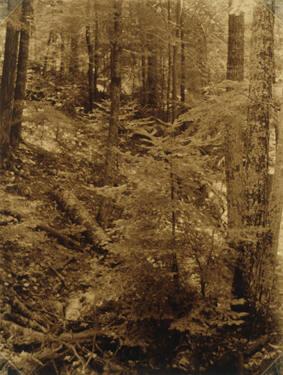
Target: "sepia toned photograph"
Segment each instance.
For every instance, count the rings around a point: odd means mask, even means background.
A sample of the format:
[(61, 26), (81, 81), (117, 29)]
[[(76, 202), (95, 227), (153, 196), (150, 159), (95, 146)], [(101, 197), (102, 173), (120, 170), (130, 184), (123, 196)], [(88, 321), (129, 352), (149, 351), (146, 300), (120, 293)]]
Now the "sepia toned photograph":
[(281, 375), (283, 371), (283, 0), (0, 0), (0, 375)]

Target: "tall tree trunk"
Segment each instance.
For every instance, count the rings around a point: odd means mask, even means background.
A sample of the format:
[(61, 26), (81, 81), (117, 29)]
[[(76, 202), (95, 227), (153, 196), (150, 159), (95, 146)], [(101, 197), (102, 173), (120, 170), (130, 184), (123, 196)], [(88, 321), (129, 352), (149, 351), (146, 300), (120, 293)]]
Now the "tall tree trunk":
[(158, 77), (158, 54), (156, 46), (155, 45), (151, 47), (153, 48), (149, 48), (148, 57), (148, 61), (147, 68), (148, 66), (147, 79), (147, 87), (148, 91), (147, 95), (148, 99), (148, 103), (147, 104), (156, 112), (158, 112), (159, 108)]
[(142, 86), (141, 101), (142, 105), (146, 105), (148, 101), (147, 92), (148, 91), (147, 86), (147, 58), (146, 54), (145, 47), (143, 47), (143, 52), (141, 56), (141, 61), (142, 79)]
[[(243, 190), (243, 178), (242, 174), (243, 156), (243, 143), (242, 124), (235, 124), (231, 125), (230, 123), (226, 125), (225, 134), (225, 161), (227, 193), (227, 219), (228, 227), (235, 235), (235, 230), (240, 228), (242, 221), (242, 213), (243, 211), (241, 206)], [(244, 77), (244, 14), (237, 15), (229, 13), (228, 45), (227, 79), (235, 81), (242, 81)], [(230, 9), (233, 9), (233, 5), (230, 0)]]
[(15, 12), (14, 9), (17, 5), (17, 0), (10, 0), (8, 4), (8, 8), (12, 15), (10, 17), (7, 21), (4, 57), (0, 97), (0, 168), (2, 168), (4, 160), (8, 155), (10, 146), (10, 134), (14, 101), (14, 95), (16, 75), (18, 51), (19, 33), (17, 23), (19, 23), (19, 8)]
[(241, 277), (237, 280), (241, 283), (236, 285), (238, 293), (242, 296), (251, 298), (253, 302), (258, 302), (262, 304), (270, 291), (272, 275), (265, 275), (264, 263), (271, 254), (267, 254), (270, 247), (270, 233), (268, 225), (268, 202), (269, 182), (268, 169), (269, 147), (269, 127), (272, 96), (273, 66), (272, 52), (273, 46), (273, 16), (271, 11), (271, 0), (264, 2), (258, 1), (255, 6), (253, 18), (251, 63), (248, 113), (247, 120), (247, 127), (245, 137), (245, 154), (244, 172), (245, 182), (245, 199), (244, 222), (246, 234), (249, 238), (243, 243), (241, 258)]
[[(239, 15), (230, 13), (229, 16), (228, 42), (228, 48), (227, 71), (227, 79), (235, 81), (242, 81), (244, 78), (244, 27), (245, 29), (244, 20), (244, 14), (242, 11)], [(232, 9), (232, 1), (230, 1), (231, 7)]]
[[(270, 249), (270, 254), (269, 261), (265, 265), (267, 272), (273, 271), (276, 265), (280, 233), (281, 222), (282, 218), (283, 208), (283, 191), (282, 187), (283, 183), (283, 136), (282, 132), (283, 126), (283, 98), (281, 98), (281, 107), (279, 115), (276, 121), (278, 121), (277, 147), (276, 148), (276, 159), (274, 175), (272, 177), (272, 183), (270, 196), (269, 203), (269, 222), (270, 228), (272, 235), (272, 241)], [(272, 299), (278, 289), (272, 287), (273, 293), (270, 294), (270, 298)]]
[(69, 70), (71, 77), (72, 75), (73, 79), (77, 78), (79, 74), (79, 35), (77, 32), (73, 32), (71, 36), (71, 44), (70, 49), (71, 47), (71, 52), (70, 57), (71, 55), (70, 62)]
[(181, 0), (177, 0), (176, 5), (176, 18), (175, 35), (173, 47), (173, 61), (172, 82), (172, 121), (176, 121), (175, 120), (177, 116), (177, 104), (178, 100), (177, 91), (177, 84), (178, 76), (177, 78), (179, 64), (178, 63), (179, 40), (180, 36), (180, 16), (181, 4)]
[(99, 25), (98, 18), (97, 9), (95, 9), (95, 31), (94, 50), (95, 48), (94, 55), (94, 77), (93, 81), (94, 93), (94, 100), (97, 100), (98, 98), (98, 91), (97, 84), (98, 86), (99, 68), (99, 61), (100, 63), (99, 54)]
[(180, 80), (181, 78), (180, 86), (180, 90), (181, 102), (185, 104), (186, 96), (186, 69), (185, 42), (185, 31), (184, 18), (185, 14), (184, 12), (184, 8), (182, 8), (181, 11), (180, 25), (181, 31), (181, 69), (180, 73), (181, 75)]
[(32, 14), (33, 16), (32, 0), (23, 0), (22, 5), (22, 28), (20, 34), (19, 52), (18, 59), (17, 72), (17, 76), (15, 90), (15, 99), (13, 115), (13, 121), (11, 129), (11, 143), (13, 146), (17, 146), (21, 140), (22, 120), (26, 90), (27, 79), (28, 61), (29, 55), (30, 37)]
[[(156, 116), (160, 116), (160, 82), (159, 49), (159, 41), (156, 34), (156, 30), (153, 24), (151, 24), (149, 30), (149, 35), (146, 40), (147, 60), (147, 102), (148, 106), (152, 109)], [(153, 0), (147, 0), (147, 6), (150, 17), (152, 14), (153, 4)]]
[(94, 48), (92, 35), (91, 26), (89, 25), (87, 26), (86, 27), (86, 41), (88, 53), (88, 60), (89, 58), (88, 67), (88, 89), (89, 93), (88, 98), (88, 103), (87, 110), (88, 112), (92, 112), (93, 108), (94, 94)]
[(147, 49), (146, 36), (144, 32), (145, 26), (145, 22), (143, 17), (142, 16), (144, 12), (144, 8), (145, 4), (141, 1), (137, 2), (138, 24), (140, 32), (140, 35), (139, 35), (141, 43), (141, 58), (140, 62), (141, 66), (141, 82), (140, 101), (142, 106), (146, 106), (148, 102), (148, 95), (147, 81), (148, 83), (147, 74), (148, 70), (147, 63), (147, 55), (148, 57)]
[[(112, 0), (113, 14), (113, 29), (111, 37), (111, 78), (110, 89), (111, 107), (109, 128), (107, 146), (105, 168), (105, 176), (104, 181), (105, 185), (114, 186), (117, 184), (118, 170), (118, 158), (117, 149), (119, 141), (119, 119), (120, 107), (121, 85), (121, 54), (122, 50), (121, 45), (122, 24), (121, 20), (122, 14), (122, 0)], [(103, 225), (107, 226), (110, 220), (112, 209), (111, 202), (104, 200), (100, 212), (100, 219)]]
[(48, 69), (49, 60), (50, 50), (51, 45), (54, 40), (54, 32), (52, 29), (49, 33), (49, 37), (48, 37), (46, 53), (44, 59), (43, 71), (43, 75), (46, 76)]
[(168, 23), (167, 21), (168, 27), (168, 40), (169, 38), (168, 47), (168, 71), (167, 90), (167, 121), (171, 123), (171, 93), (172, 95), (171, 87), (172, 67), (172, 54), (171, 35), (171, 0), (167, 0), (167, 5)]
[(65, 37), (63, 31), (61, 33), (61, 51), (60, 60), (61, 58), (60, 65), (60, 74), (62, 80), (65, 76)]

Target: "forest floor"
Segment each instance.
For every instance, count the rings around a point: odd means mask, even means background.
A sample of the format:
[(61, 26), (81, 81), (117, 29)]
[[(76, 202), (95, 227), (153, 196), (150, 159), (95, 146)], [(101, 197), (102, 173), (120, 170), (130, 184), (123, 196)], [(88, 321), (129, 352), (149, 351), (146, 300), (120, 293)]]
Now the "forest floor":
[[(104, 116), (103, 111), (97, 111), (95, 120), (72, 119), (48, 104), (39, 102), (28, 102), (25, 117), (23, 141), (13, 158), (13, 166), (0, 177), (0, 190), (1, 208), (0, 213), (1, 239), (1, 266), (5, 271), (1, 276), (6, 304), (0, 309), (5, 312), (4, 316), (17, 327), (22, 325), (24, 317), (17, 312), (24, 310), (27, 315), (34, 316), (29, 328), (44, 332), (62, 333), (66, 324), (79, 320), (80, 314), (85, 313), (82, 301), (86, 302), (86, 309), (90, 305), (101, 305), (107, 298), (107, 289), (111, 297), (111, 282), (107, 286), (106, 269), (115, 266), (115, 257), (108, 256), (106, 261), (103, 255), (97, 253), (89, 246), (84, 250), (76, 250), (62, 245), (56, 239), (37, 227), (44, 225), (59, 231), (75, 241), (82, 241), (84, 228), (72, 222), (54, 201), (52, 194), (57, 189), (72, 191), (94, 218), (97, 213), (97, 196), (94, 191), (95, 179), (99, 174), (98, 166), (100, 140), (97, 134), (103, 134), (103, 128), (108, 121), (102, 121)], [(4, 356), (6, 343), (2, 342), (2, 356)], [(87, 322), (79, 322), (80, 326), (87, 326)], [(19, 344), (19, 353), (24, 347)]]

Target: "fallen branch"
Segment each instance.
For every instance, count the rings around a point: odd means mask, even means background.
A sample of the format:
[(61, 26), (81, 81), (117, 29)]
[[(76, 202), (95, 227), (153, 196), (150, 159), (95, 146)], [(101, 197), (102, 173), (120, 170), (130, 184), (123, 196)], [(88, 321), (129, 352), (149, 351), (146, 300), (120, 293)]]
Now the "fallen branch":
[(60, 272), (56, 270), (56, 269), (51, 266), (48, 267), (56, 274), (56, 275), (60, 280), (62, 284), (62, 286), (66, 287), (65, 281), (64, 277), (60, 274)]
[(17, 324), (25, 326), (34, 330), (37, 331), (45, 333), (47, 332), (47, 329), (39, 324), (37, 321), (33, 320), (30, 319), (22, 315), (16, 314), (8, 314), (4, 316), (9, 319), (9, 321), (13, 322)]
[(35, 312), (33, 311), (21, 301), (16, 293), (14, 295), (13, 293), (12, 302), (13, 306), (15, 306), (19, 312), (20, 312), (28, 318), (37, 322), (41, 327), (42, 328), (46, 329), (45, 323), (43, 319)]
[(25, 344), (31, 344), (35, 342), (43, 342), (47, 340), (49, 336), (45, 333), (43, 333), (33, 330), (35, 329), (26, 328), (18, 324), (6, 320), (2, 318), (0, 318), (0, 327), (7, 330), (9, 333), (17, 338), (19, 336), (17, 335), (23, 336), (25, 340), (24, 341)]
[(22, 343), (28, 344), (37, 343), (62, 343), (60, 344), (69, 343), (76, 343), (84, 341), (91, 340), (98, 335), (105, 336), (107, 335), (101, 330), (97, 328), (93, 328), (80, 332), (65, 332), (58, 336), (51, 333), (42, 333), (37, 331), (33, 329), (27, 328), (13, 322), (0, 318), (0, 327), (7, 330), (11, 334), (17, 338), (19, 335), (23, 337)]
[(71, 191), (62, 190), (58, 190), (52, 193), (56, 201), (63, 210), (68, 213), (70, 217), (74, 222), (83, 226), (86, 228), (86, 234), (89, 241), (97, 247), (97, 250), (101, 251), (104, 253), (108, 252), (107, 246), (110, 242), (110, 238), (108, 236), (93, 217), (77, 198)]
[(41, 224), (36, 227), (36, 230), (43, 231), (44, 231), (48, 234), (57, 239), (60, 244), (64, 246), (73, 250), (82, 251), (82, 250), (81, 246), (79, 242), (74, 240), (51, 227), (46, 225)]
[(110, 114), (110, 110), (107, 108), (106, 108), (102, 105), (96, 102), (92, 103), (94, 104), (94, 106), (108, 114)]

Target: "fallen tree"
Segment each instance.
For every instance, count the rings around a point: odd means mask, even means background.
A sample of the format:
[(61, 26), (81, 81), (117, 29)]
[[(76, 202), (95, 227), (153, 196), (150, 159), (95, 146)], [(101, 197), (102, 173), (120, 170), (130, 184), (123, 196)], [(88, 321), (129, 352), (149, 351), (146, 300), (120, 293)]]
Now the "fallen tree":
[(74, 222), (83, 226), (86, 230), (86, 234), (87, 238), (95, 247), (96, 251), (103, 253), (108, 253), (108, 244), (111, 242), (109, 237), (97, 222), (96, 220), (82, 204), (73, 192), (61, 189), (59, 189), (52, 193), (52, 195), (58, 204), (60, 208), (68, 214), (72, 220)]
[(82, 251), (82, 247), (80, 243), (67, 236), (66, 235), (51, 227), (50, 226), (41, 224), (36, 227), (36, 230), (45, 232), (49, 235), (57, 239), (60, 244), (64, 246), (73, 250)]

